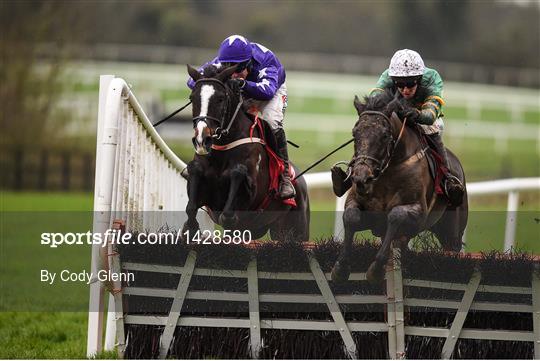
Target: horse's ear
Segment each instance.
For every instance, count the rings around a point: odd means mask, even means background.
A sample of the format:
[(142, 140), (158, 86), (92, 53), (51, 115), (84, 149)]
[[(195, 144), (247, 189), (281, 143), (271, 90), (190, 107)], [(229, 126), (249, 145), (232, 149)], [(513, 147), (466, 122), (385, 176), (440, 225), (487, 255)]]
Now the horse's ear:
[(401, 123), (403, 121), (404, 117), (401, 116), (401, 115), (394, 111), (394, 112), (391, 113), (390, 118), (396, 120)]
[(359, 116), (363, 111), (364, 107), (357, 95), (355, 95), (353, 103), (356, 109)]
[(391, 115), (391, 114), (395, 113), (398, 117), (399, 119), (403, 119), (406, 111), (401, 99), (396, 97), (386, 106), (386, 112)]
[(187, 64), (187, 69), (188, 73), (194, 81), (195, 81), (199, 80), (202, 76), (202, 75), (198, 70), (191, 66), (192, 65)]
[(228, 79), (235, 71), (237, 67), (237, 65), (233, 65), (227, 68), (226, 68), (219, 73), (215, 78), (223, 82), (224, 81)]

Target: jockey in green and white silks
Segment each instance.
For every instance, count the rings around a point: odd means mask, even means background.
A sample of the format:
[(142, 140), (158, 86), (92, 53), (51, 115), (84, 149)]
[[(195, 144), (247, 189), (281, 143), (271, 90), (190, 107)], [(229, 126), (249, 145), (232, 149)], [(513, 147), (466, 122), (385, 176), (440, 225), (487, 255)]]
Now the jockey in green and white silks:
[[(419, 97), (419, 93), (415, 93), (415, 95), (410, 101), (413, 106), (420, 110), (420, 114), (416, 122), (421, 125), (426, 134), (430, 134), (440, 132), (444, 129), (444, 124), (442, 119), (443, 115), (442, 108), (445, 104), (442, 97), (443, 83), (442, 78), (436, 70), (426, 67), (420, 81), (420, 86), (427, 90)], [(380, 77), (377, 83), (376, 88), (372, 89), (370, 95), (375, 95), (380, 92), (383, 92), (385, 88), (391, 88), (395, 86), (393, 80), (388, 74), (389, 70), (385, 70)]]
[(370, 93), (371, 97), (387, 89), (397, 91), (409, 102), (413, 109), (406, 114), (407, 121), (419, 124), (425, 134), (429, 136), (433, 142), (438, 153), (442, 156), (444, 164), (451, 174), (447, 177), (459, 191), (463, 193), (464, 187), (451, 169), (446, 149), (442, 141), (442, 132), (444, 127), (442, 107), (445, 103), (442, 97), (443, 85), (442, 78), (436, 70), (426, 67), (420, 55), (415, 50), (403, 49), (396, 52), (391, 59), (389, 68), (382, 73), (374, 89)]

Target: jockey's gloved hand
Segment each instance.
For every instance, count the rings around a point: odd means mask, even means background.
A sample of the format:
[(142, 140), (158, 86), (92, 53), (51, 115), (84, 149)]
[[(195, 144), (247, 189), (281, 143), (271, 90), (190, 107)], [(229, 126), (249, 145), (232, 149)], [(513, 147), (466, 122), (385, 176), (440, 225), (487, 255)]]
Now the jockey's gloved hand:
[(417, 109), (414, 108), (409, 110), (405, 113), (405, 118), (407, 119), (407, 123), (408, 125), (412, 125), (416, 124), (420, 116), (421, 112)]
[(233, 79), (229, 79), (227, 82), (230, 88), (236, 93), (240, 92), (244, 87), (246, 82), (245, 81), (244, 79), (240, 78), (235, 78)]

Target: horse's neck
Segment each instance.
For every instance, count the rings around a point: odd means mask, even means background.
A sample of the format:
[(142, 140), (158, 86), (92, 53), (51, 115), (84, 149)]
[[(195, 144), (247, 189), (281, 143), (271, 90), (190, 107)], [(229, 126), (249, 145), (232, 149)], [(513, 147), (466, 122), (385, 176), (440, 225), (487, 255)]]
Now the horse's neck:
[[(227, 136), (223, 137), (215, 143), (221, 145), (229, 143), (239, 139), (251, 137), (251, 129), (253, 125), (254, 121), (250, 116), (241, 109), (240, 109), (233, 120), (230, 120), (233, 122), (230, 128)], [(258, 127), (256, 126), (253, 132), (253, 137), (261, 137)]]
[(403, 133), (396, 146), (393, 157), (395, 161), (399, 163), (407, 159), (416, 153), (421, 149), (421, 145), (416, 129), (406, 126)]
[[(236, 138), (245, 137), (250, 137), (251, 130), (254, 125), (255, 121), (254, 117), (248, 113), (243, 109), (240, 109), (237, 114), (234, 123), (235, 128), (233, 133), (231, 130), (231, 134), (236, 134)], [(253, 136), (259, 136), (259, 130), (257, 126), (255, 126), (255, 130), (253, 132)]]

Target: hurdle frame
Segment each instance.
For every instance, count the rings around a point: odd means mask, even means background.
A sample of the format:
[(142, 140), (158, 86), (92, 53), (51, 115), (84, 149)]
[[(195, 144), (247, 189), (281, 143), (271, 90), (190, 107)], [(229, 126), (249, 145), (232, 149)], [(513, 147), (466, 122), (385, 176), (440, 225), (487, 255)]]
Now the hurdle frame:
[[(115, 272), (139, 268), (140, 271), (176, 273), (182, 275), (177, 290), (159, 289), (148, 290), (132, 287), (122, 288), (117, 285), (113, 287), (113, 295), (109, 297), (107, 332), (104, 348), (110, 350), (116, 347), (121, 357), (125, 347), (124, 324), (168, 325), (167, 340), (178, 326), (226, 327), (245, 328), (250, 329), (251, 354), (254, 359), (259, 355), (261, 344), (261, 329), (283, 329), (335, 331), (340, 333), (351, 357), (355, 357), (356, 351), (350, 341), (352, 332), (388, 332), (390, 358), (402, 359), (405, 355), (406, 336), (440, 337), (447, 339), (441, 357), (451, 357), (458, 339), (510, 340), (534, 343), (534, 357), (540, 360), (540, 277), (537, 268), (533, 273), (531, 287), (496, 286), (482, 285), (480, 281), (481, 274), (476, 272), (468, 283), (449, 283), (403, 278), (399, 262), (388, 267), (386, 281), (387, 295), (335, 295), (328, 293), (330, 274), (323, 273), (314, 257), (309, 260), (311, 273), (295, 273), (287, 272), (275, 273), (258, 271), (256, 260), (252, 261), (245, 271), (218, 270), (195, 267), (196, 256), (192, 256), (194, 266), (167, 266), (138, 263), (122, 263), (115, 249), (92, 245), (91, 273), (95, 275), (99, 270), (109, 267)], [(152, 140), (177, 171), (181, 172), (186, 166), (168, 147), (155, 130), (125, 81), (110, 75), (100, 76), (100, 87), (98, 116), (94, 204), (95, 208), (93, 228), (94, 233), (103, 233), (112, 226), (117, 210), (112, 208), (115, 156), (118, 143), (118, 124), (119, 111), (113, 105), (128, 101)], [(122, 307), (122, 294), (135, 294), (184, 299), (213, 299), (249, 302), (250, 319), (237, 319), (181, 317), (182, 304), (179, 300), (169, 318), (157, 316), (125, 316)], [(259, 302), (295, 302), (326, 303), (334, 321), (267, 320), (259, 318), (258, 309)], [(531, 313), (534, 328), (531, 332), (499, 330), (463, 329), (463, 322), (470, 310)], [(92, 357), (103, 349), (104, 303), (105, 285), (93, 279), (90, 286), (87, 356)], [(404, 307), (431, 307), (456, 310), (456, 323), (449, 328), (406, 326)], [(214, 293), (210, 291), (189, 291), (189, 281), (184, 275), (205, 275), (246, 278), (248, 283), (248, 293)], [(321, 295), (259, 294), (257, 284), (260, 278), (300, 280), (311, 280), (317, 282)], [(339, 303), (365, 303), (386, 305), (389, 322), (346, 322), (339, 310)], [(405, 289), (411, 286), (464, 291), (461, 302), (440, 300), (404, 298)], [(485, 302), (475, 302), (474, 297), (478, 292), (531, 294), (532, 305)], [(351, 273), (350, 281), (365, 281), (365, 273)], [(394, 258), (399, 258), (399, 250), (394, 249)], [(166, 341), (159, 353), (165, 354)]]
[[(160, 159), (167, 162), (167, 167), (144, 163), (153, 170), (177, 175), (177, 180), (181, 178), (185, 189), (184, 171), (187, 165), (175, 155), (159, 135), (148, 118), (126, 81), (113, 75), (101, 75), (99, 82), (99, 101), (96, 144), (96, 163), (94, 197), (93, 233), (102, 235), (111, 228), (115, 219), (121, 218), (129, 212), (146, 211), (158, 212), (184, 210), (187, 203), (187, 195), (182, 193), (178, 186), (169, 199), (162, 197), (145, 197), (137, 193), (137, 200), (126, 204), (125, 199), (130, 198), (134, 189), (125, 189), (123, 194), (117, 193), (118, 177), (116, 172), (123, 171), (123, 163), (131, 159), (119, 159), (119, 152), (130, 150), (134, 152), (132, 156), (147, 160), (145, 152), (158, 155)], [(111, 350), (116, 347), (115, 340), (116, 326), (115, 296), (109, 296), (107, 318), (104, 317), (105, 303), (105, 285), (98, 281), (96, 276), (99, 270), (112, 268), (110, 255), (112, 250), (93, 243), (91, 257), (91, 272), (94, 276), (90, 281), (87, 351), (87, 357), (93, 357), (104, 349)], [(140, 136), (141, 140), (146, 142), (144, 149), (135, 149), (133, 144), (126, 145), (122, 143), (122, 136), (133, 135), (138, 131), (143, 131), (145, 136)], [(161, 180), (161, 182), (141, 180), (141, 187), (163, 187), (173, 185), (173, 180)], [(208, 215), (201, 211), (197, 217), (202, 229), (214, 229)], [(129, 121), (137, 123), (136, 127), (122, 124)], [(103, 342), (103, 334), (106, 318), (105, 344)], [(128, 226), (135, 221), (127, 217)], [(139, 204), (145, 208), (135, 209), (135, 204)], [(125, 173), (133, 171), (125, 169)]]
[[(308, 255), (311, 272), (273, 272), (256, 271), (256, 262), (251, 260), (246, 270), (225, 270), (180, 266), (168, 266), (152, 264), (125, 262), (122, 266), (122, 271), (137, 271), (178, 274), (190, 276), (204, 276), (238, 278), (244, 278), (250, 286), (247, 293), (236, 292), (190, 291), (183, 293), (182, 303), (185, 299), (242, 302), (249, 302), (249, 318), (243, 319), (195, 317), (178, 315), (174, 326), (168, 322), (169, 318), (161, 316), (125, 316), (125, 324), (160, 325), (173, 329), (175, 327), (225, 327), (249, 329), (252, 354), (255, 359), (260, 350), (260, 329), (314, 330), (339, 332), (351, 359), (356, 359), (356, 346), (350, 335), (354, 332), (387, 332), (389, 339), (389, 355), (391, 359), (405, 359), (406, 336), (438, 337), (446, 339), (441, 355), (444, 360), (452, 357), (458, 339), (467, 339), (504, 340), (528, 342), (534, 342), (534, 357), (538, 358), (540, 334), (540, 319), (538, 310), (540, 302), (540, 277), (537, 270), (533, 271), (532, 287), (499, 286), (481, 285), (481, 270), (475, 270), (468, 283), (452, 283), (403, 278), (399, 262), (392, 262), (387, 270), (386, 277), (387, 295), (333, 295), (328, 284), (331, 274), (322, 272), (316, 258)], [(326, 304), (334, 321), (319, 321), (264, 319), (258, 319), (258, 302), (312, 303)], [(470, 310), (531, 313), (534, 323), (532, 331), (518, 331), (463, 328), (464, 322)], [(456, 314), (450, 328), (409, 326), (405, 324), (404, 307), (430, 307), (444, 309), (456, 309)], [(254, 284), (259, 279), (299, 280), (316, 281), (321, 294), (256, 294)], [(388, 322), (371, 322), (345, 321), (338, 305), (346, 303), (386, 305)], [(404, 297), (404, 290), (408, 287), (418, 287), (442, 289), (464, 292), (461, 301), (456, 301), (410, 298)], [(533, 305), (474, 301), (475, 294), (482, 293), (508, 293), (531, 294)], [(175, 290), (138, 287), (127, 287), (122, 291), (127, 295), (175, 298)], [(349, 280), (354, 281), (366, 281), (366, 273), (352, 273)], [(394, 248), (394, 255), (399, 257), (399, 249)], [(168, 355), (161, 350), (160, 356), (164, 358)], [(191, 250), (191, 257), (196, 257)], [(257, 279), (253, 276), (257, 272)]]

